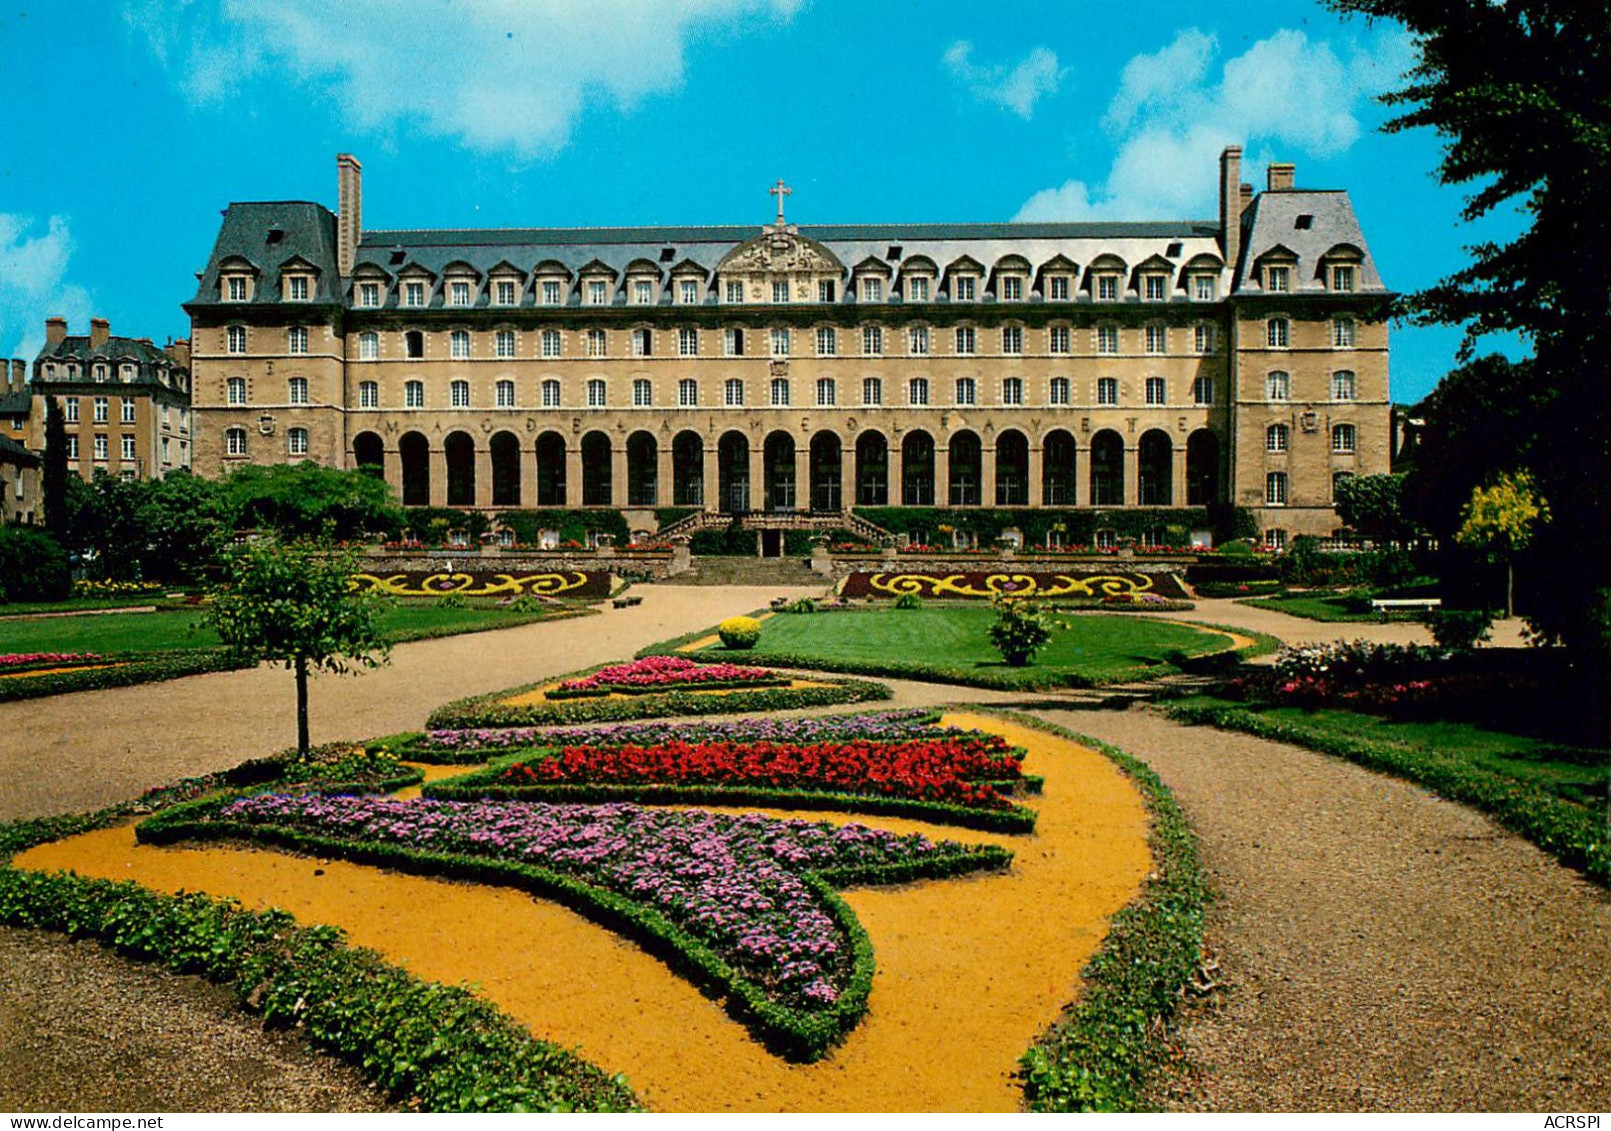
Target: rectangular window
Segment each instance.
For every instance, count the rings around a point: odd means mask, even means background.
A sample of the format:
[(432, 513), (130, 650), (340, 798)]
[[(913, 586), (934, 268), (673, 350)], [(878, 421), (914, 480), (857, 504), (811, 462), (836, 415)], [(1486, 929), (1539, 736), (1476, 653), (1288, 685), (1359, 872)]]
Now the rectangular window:
[(1208, 354), (1214, 352), (1216, 339), (1215, 328), (1212, 324), (1199, 324), (1194, 327), (1193, 336), (1193, 347), (1195, 352), (1201, 354)]
[(881, 302), (883, 297), (882, 280), (877, 278), (864, 278), (861, 283), (863, 301), (870, 302)]
[(728, 328), (724, 330), (723, 342), (724, 356), (744, 356), (744, 330), (740, 328)]
[(605, 357), (607, 350), (607, 332), (603, 329), (594, 328), (587, 331), (587, 356), (592, 357)]
[(1339, 402), (1352, 402), (1355, 398), (1355, 374), (1351, 371), (1337, 371), (1332, 376), (1332, 400)]
[(517, 290), (515, 281), (505, 279), (496, 281), (495, 291), (497, 305), (506, 306), (515, 305)]
[(1007, 326), (1002, 328), (1002, 353), (1007, 354), (1022, 354), (1023, 332), (1020, 326)]
[(1018, 276), (1004, 276), (1000, 279), (1001, 293), (1000, 297), (1002, 301), (1022, 301), (1022, 279)]
[(772, 283), (772, 302), (776, 304), (784, 304), (789, 302), (789, 283), (785, 280), (774, 280)]
[(697, 356), (699, 352), (699, 334), (697, 328), (681, 328), (678, 333), (679, 349), (679, 356)]
[(1023, 405), (1023, 383), (1021, 378), (1013, 377), (1002, 380), (1002, 405)]
[(545, 380), (541, 386), (541, 402), (543, 408), (556, 408), (561, 406), (561, 386), (558, 380)]
[(380, 306), (380, 289), (378, 284), (373, 282), (359, 283), (358, 290), (358, 306), (368, 308), (374, 308)]
[(652, 331), (646, 328), (638, 328), (631, 331), (631, 346), (632, 356), (643, 357), (652, 355)]
[(1097, 379), (1097, 405), (1111, 406), (1118, 404), (1118, 379), (1113, 377), (1102, 377)]
[(873, 377), (863, 379), (863, 404), (869, 406), (877, 406), (882, 404), (882, 384), (881, 379)]
[(683, 305), (697, 305), (699, 301), (699, 285), (697, 280), (685, 279), (679, 282), (680, 300)]
[(109, 457), (109, 446), (108, 437), (103, 434), (94, 435), (93, 446), (93, 458), (97, 461), (106, 461)]
[(405, 384), (405, 408), (423, 408), (425, 401), (423, 381), (410, 381)]
[(928, 327), (919, 326), (909, 328), (908, 335), (909, 353), (914, 356), (924, 356), (930, 354), (930, 333)]
[(644, 279), (634, 280), (634, 303), (638, 305), (650, 305), (653, 301), (653, 285), (651, 281)]
[(359, 359), (367, 361), (378, 360), (379, 354), (379, 341), (378, 334), (374, 332), (366, 332), (359, 335)]
[(131, 435), (125, 435), (121, 437), (121, 459), (126, 462), (133, 462), (136, 458), (136, 438)]
[(930, 403), (929, 382), (926, 378), (912, 378), (909, 382), (909, 404), (916, 406), (925, 406)]
[(776, 378), (771, 381), (771, 405), (776, 406), (787, 406), (790, 402), (789, 381), (785, 378)]
[[(226, 403), (232, 405), (242, 405), (246, 403), (247, 397), (247, 384), (244, 377), (232, 377), (227, 379), (226, 386)], [(72, 419), (76, 420), (76, 400), (72, 403), (74, 407)]]
[(561, 356), (561, 336), (558, 330), (546, 329), (541, 332), (541, 355), (545, 358), (552, 358)]
[(470, 386), (468, 381), (462, 380), (451, 381), (450, 390), (451, 406), (455, 408), (470, 408)]
[(1159, 406), (1166, 404), (1166, 383), (1163, 377), (1154, 376), (1146, 378), (1145, 387), (1145, 395), (1146, 405)]
[(125, 398), (121, 400), (120, 409), (120, 422), (126, 424), (133, 424), (136, 420), (136, 403), (133, 399)]
[(544, 305), (560, 305), (562, 300), (562, 285), (560, 281), (551, 279), (542, 281), (542, 299)]
[(784, 327), (771, 330), (771, 354), (775, 357), (787, 357), (790, 352), (790, 331)]
[(733, 378), (725, 381), (724, 386), (724, 404), (729, 407), (735, 407), (744, 405), (744, 384), (742, 379)]
[(652, 407), (653, 402), (652, 393), (652, 383), (647, 379), (635, 379), (633, 383), (633, 407)]
[(678, 385), (678, 401), (679, 407), (698, 407), (698, 381), (693, 379), (681, 379)]
[(1274, 453), (1284, 452), (1288, 450), (1290, 433), (1287, 425), (1278, 423), (1269, 426), (1266, 433), (1266, 451)]
[(930, 293), (930, 282), (928, 278), (923, 276), (910, 278), (906, 283), (906, 296), (908, 302), (928, 302)]
[(1355, 425), (1344, 423), (1334, 427), (1332, 433), (1332, 452), (1337, 453), (1351, 453), (1355, 451), (1356, 437)]
[(405, 298), (405, 305), (409, 307), (423, 307), (425, 303), (425, 289), (423, 281), (407, 281), (404, 288)]
[(1287, 348), (1289, 344), (1289, 321), (1284, 318), (1272, 318), (1267, 321), (1267, 346), (1271, 348)]
[(1355, 324), (1352, 319), (1338, 318), (1333, 321), (1333, 348), (1344, 349), (1354, 348), (1355, 342)]
[(501, 380), (496, 383), (495, 390), (495, 402), (497, 407), (504, 408), (511, 408), (515, 406), (515, 382), (511, 380)]
[(1055, 377), (1051, 379), (1049, 400), (1052, 405), (1070, 405), (1071, 396), (1070, 379), (1065, 377)]
[(1210, 275), (1198, 275), (1193, 277), (1193, 296), (1196, 301), (1203, 302), (1213, 301), (1216, 296), (1216, 279)]
[(1167, 280), (1164, 275), (1146, 275), (1143, 280), (1144, 286), (1144, 297), (1146, 301), (1165, 301)]
[(373, 381), (364, 381), (359, 384), (360, 408), (378, 408), (378, 384)]
[(289, 288), (289, 300), (294, 301), (307, 301), (309, 295), (308, 278), (304, 276), (292, 276), (288, 278)]
[(1097, 327), (1097, 354), (1115, 355), (1119, 352), (1118, 347), (1118, 327), (1111, 324), (1104, 324)]
[(816, 384), (817, 405), (821, 407), (828, 407), (836, 405), (836, 382), (830, 378), (819, 378)]
[(308, 455), (309, 440), (308, 431), (303, 428), (291, 428), (288, 434), (288, 453), (292, 455)]
[(304, 355), (308, 353), (308, 330), (304, 327), (292, 327), (288, 333), (288, 353), (295, 355)]
[(743, 282), (738, 280), (727, 280), (725, 286), (726, 302), (730, 304), (743, 304)]
[(874, 326), (863, 327), (862, 334), (862, 351), (865, 356), (877, 356), (883, 354), (883, 334), (882, 327)]
[(239, 276), (232, 276), (227, 279), (229, 301), (246, 301), (246, 279)]
[(837, 301), (836, 296), (836, 283), (832, 280), (819, 280), (818, 289), (818, 299), (819, 303), (831, 304)]
[(466, 359), (470, 357), (471, 351), (471, 338), (468, 331), (456, 330), (450, 334), (450, 357), (454, 359)]
[(289, 404), (300, 405), (308, 403), (308, 380), (304, 377), (291, 377), (288, 382)]
[(954, 279), (955, 300), (961, 302), (970, 302), (975, 301), (976, 291), (976, 278), (972, 276), (959, 276)]
[(516, 350), (516, 339), (514, 330), (500, 330), (495, 333), (495, 355), (500, 358), (511, 358), (515, 356)]
[(1048, 335), (1049, 352), (1056, 354), (1067, 354), (1071, 352), (1071, 329), (1066, 326), (1054, 326), (1049, 328)]
[(107, 398), (103, 397), (95, 397), (93, 403), (93, 421), (96, 423), (105, 423), (108, 419), (108, 413), (109, 403)]
[(1287, 402), (1290, 395), (1290, 378), (1286, 372), (1276, 371), (1267, 375), (1266, 384), (1267, 399), (1272, 402)]
[[(67, 439), (67, 454), (70, 461), (78, 461), (80, 457), (79, 437), (70, 435)], [(234, 435), (233, 430), (230, 435)]]
[(1352, 265), (1337, 265), (1332, 268), (1331, 276), (1332, 280), (1332, 290), (1340, 292), (1352, 292), (1355, 288), (1355, 271)]
[(1266, 504), (1273, 506), (1285, 505), (1287, 501), (1287, 477), (1285, 472), (1268, 472), (1266, 478)]
[(1288, 267), (1266, 267), (1266, 290), (1271, 293), (1287, 293), (1290, 288), (1290, 272)]
[[(65, 398), (64, 405), (64, 422), (69, 423), (77, 423), (79, 419), (79, 397)], [(244, 381), (241, 388), (244, 394)]]
[(976, 351), (976, 330), (971, 327), (957, 327), (955, 332), (956, 354), (961, 355), (973, 355)]
[(1061, 275), (1051, 277), (1048, 281), (1049, 287), (1049, 301), (1069, 301), (1069, 277)]
[(605, 280), (598, 279), (588, 281), (588, 300), (590, 305), (605, 305), (608, 297), (608, 286)]
[(1166, 328), (1158, 324), (1149, 324), (1145, 329), (1145, 346), (1147, 354), (1162, 354), (1166, 352)]
[(589, 407), (605, 407), (607, 402), (607, 393), (605, 380), (597, 379), (587, 381), (587, 398)]
[(1214, 404), (1214, 380), (1210, 377), (1197, 377), (1193, 384), (1193, 401), (1196, 406), (1210, 406)]
[(834, 356), (837, 352), (837, 336), (836, 329), (832, 327), (819, 327), (816, 331), (816, 351), (819, 356)]
[(246, 328), (241, 326), (232, 326), (227, 328), (227, 352), (233, 354), (245, 354), (247, 346), (247, 335)]
[(450, 297), (451, 305), (458, 307), (471, 306), (471, 284), (466, 281), (455, 281), (450, 284)]
[(972, 378), (958, 378), (955, 383), (955, 403), (960, 406), (970, 406), (976, 404), (977, 394), (976, 381)]
[(1119, 280), (1117, 275), (1108, 274), (1097, 276), (1097, 300), (1102, 301), (1116, 301), (1118, 297), (1118, 284)]

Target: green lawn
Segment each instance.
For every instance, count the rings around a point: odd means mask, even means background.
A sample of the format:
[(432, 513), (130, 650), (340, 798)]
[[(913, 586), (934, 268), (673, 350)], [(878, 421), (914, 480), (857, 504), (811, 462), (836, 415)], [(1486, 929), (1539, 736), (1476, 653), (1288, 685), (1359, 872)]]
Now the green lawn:
[[(1241, 599), (1238, 603), (1279, 612), (1306, 619), (1325, 622), (1379, 623), (1382, 619), (1380, 612), (1370, 610), (1368, 593), (1361, 591), (1355, 595), (1326, 590)], [(1419, 620), (1421, 614), (1417, 609), (1390, 613), (1390, 619)], [(1363, 601), (1365, 608), (1359, 607)]]
[[(221, 643), (215, 632), (204, 627), (201, 609), (147, 613), (110, 613), (87, 616), (8, 621), (0, 621), (0, 651), (24, 653), (41, 652), (140, 652), (215, 647)], [(549, 611), (517, 612), (494, 608), (457, 609), (410, 603), (385, 608), (380, 619), (383, 630), (393, 642), (424, 637), (480, 631), (529, 623), (554, 615)]]
[(914, 610), (877, 609), (809, 614), (781, 614), (764, 621), (761, 638), (751, 654), (718, 647), (702, 649), (701, 657), (739, 660), (745, 657), (836, 670), (1018, 688), (1091, 685), (1178, 671), (1169, 656), (1197, 656), (1227, 650), (1227, 638), (1173, 623), (1129, 615), (1067, 614), (1051, 618), (1059, 627), (1031, 666), (1013, 669), (1002, 663), (987, 634), (995, 614), (990, 608), (975, 605), (944, 607), (930, 606)]
[(1532, 737), (1491, 730), (1461, 722), (1404, 722), (1338, 709), (1264, 708), (1207, 697), (1192, 697), (1177, 701), (1178, 707), (1202, 706), (1251, 710), (1261, 719), (1322, 740), (1329, 738), (1360, 740), (1456, 760), (1464, 766), (1542, 790), (1578, 804), (1604, 808), (1611, 773), (1607, 752), (1557, 746)]

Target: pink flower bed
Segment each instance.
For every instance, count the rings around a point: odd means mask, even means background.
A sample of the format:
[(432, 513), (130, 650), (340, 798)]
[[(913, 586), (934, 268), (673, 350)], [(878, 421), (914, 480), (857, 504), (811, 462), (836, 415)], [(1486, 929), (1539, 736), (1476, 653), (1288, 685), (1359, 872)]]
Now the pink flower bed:
[(95, 662), (104, 658), (100, 655), (93, 653), (28, 653), (26, 654), (0, 654), (0, 669), (17, 668), (30, 666), (76, 664)]
[(548, 694), (550, 698), (598, 696), (616, 693), (637, 694), (693, 687), (707, 689), (754, 686), (776, 686), (788, 682), (770, 670), (725, 663), (700, 663), (680, 657), (654, 656), (624, 664), (611, 665), (587, 676), (562, 682)]

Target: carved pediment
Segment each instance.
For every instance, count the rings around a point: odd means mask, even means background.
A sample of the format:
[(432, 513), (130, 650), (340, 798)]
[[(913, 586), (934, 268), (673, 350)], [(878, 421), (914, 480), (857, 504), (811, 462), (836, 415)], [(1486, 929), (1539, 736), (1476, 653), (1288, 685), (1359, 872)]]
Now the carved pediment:
[(741, 244), (723, 258), (718, 269), (724, 272), (784, 272), (843, 273), (843, 265), (825, 246), (792, 232), (769, 229)]

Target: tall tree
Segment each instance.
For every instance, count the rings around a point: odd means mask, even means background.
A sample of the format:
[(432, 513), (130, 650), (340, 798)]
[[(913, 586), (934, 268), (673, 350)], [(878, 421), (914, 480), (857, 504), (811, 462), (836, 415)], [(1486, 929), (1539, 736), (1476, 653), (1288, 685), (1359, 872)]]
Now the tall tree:
[(1541, 590), (1550, 596), (1529, 614), (1544, 634), (1572, 645), (1604, 675), (1611, 667), (1606, 648), (1611, 585), (1611, 400), (1606, 394), (1611, 346), (1611, 275), (1600, 260), (1611, 243), (1611, 17), (1605, 0), (1497, 0), (1452, 4), (1444, 0), (1326, 0), (1334, 10), (1399, 21), (1414, 35), (1419, 56), (1404, 88), (1385, 97), (1402, 111), (1385, 129), (1433, 128), (1446, 142), (1436, 176), (1445, 184), (1473, 186), (1463, 214), (1471, 222), (1513, 206), (1525, 221), (1522, 232), (1508, 243), (1482, 242), (1470, 248), (1470, 264), (1407, 300), (1412, 321), (1464, 326), (1463, 357), (1470, 357), (1477, 339), (1492, 332), (1517, 331), (1534, 345), (1537, 382), (1552, 394), (1535, 421), (1541, 439), (1533, 469), (1556, 517), (1537, 537)]
[(71, 522), (67, 480), (69, 473), (67, 454), (67, 440), (62, 411), (54, 395), (45, 397), (45, 447), (42, 460), (42, 486), (44, 517), (47, 528), (62, 546), (70, 545), (69, 533)]
[(296, 681), (298, 750), (304, 759), (309, 751), (308, 678), (315, 671), (343, 673), (360, 668), (374, 668), (387, 660), (389, 649), (377, 623), (377, 605), (371, 596), (348, 591), (348, 579), (357, 569), (356, 556), (310, 542), (282, 543), (266, 540), (239, 546), (225, 555), (222, 581), (215, 591), (205, 618), (227, 645), (244, 657), (281, 664), (294, 672)]

